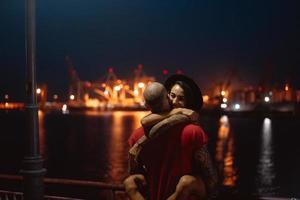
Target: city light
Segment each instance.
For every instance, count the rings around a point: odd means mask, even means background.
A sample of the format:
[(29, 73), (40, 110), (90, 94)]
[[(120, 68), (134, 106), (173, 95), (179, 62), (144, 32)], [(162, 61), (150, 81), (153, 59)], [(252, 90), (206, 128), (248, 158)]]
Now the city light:
[(220, 123), (225, 124), (226, 124), (230, 121), (229, 120), (227, 115), (223, 115), (220, 119)]
[[(294, 89), (288, 82), (284, 82), (279, 89), (271, 86), (268, 90), (263, 90), (262, 86), (258, 86), (257, 88), (250, 86), (243, 87), (243, 85), (218, 84), (206, 91), (207, 93), (202, 96), (204, 105), (204, 109), (213, 109), (227, 111), (250, 111), (256, 109), (256, 104), (263, 103), (267, 106), (272, 106), (272, 109), (283, 111), (281, 109), (291, 110), (294, 108), (285, 106), (283, 107), (278, 103), (287, 103), (293, 101), (300, 102), (300, 90)], [(99, 102), (98, 107), (107, 107), (108, 103), (112, 104), (114, 106), (118, 104), (125, 107), (136, 107), (141, 101), (145, 87), (150, 83), (154, 81), (156, 77), (145, 76), (137, 68), (133, 74), (135, 79), (122, 80), (117, 78), (113, 71), (112, 67), (107, 71), (114, 74), (108, 74), (108, 78), (102, 82), (99, 80), (93, 82), (83, 81), (76, 79), (77, 81), (69, 85), (69, 98), (67, 98), (71, 106), (81, 106), (89, 100), (89, 97), (98, 99)], [(42, 106), (53, 105), (46, 103), (47, 93), (53, 94), (49, 97), (53, 100), (54, 107), (58, 105), (58, 101), (63, 101), (62, 97), (56, 94), (51, 91), (47, 92), (47, 86), (43, 85), (35, 88), (38, 99), (43, 102)], [(2, 105), (4, 108), (4, 103), (7, 102), (12, 103), (10, 94), (6, 94), (4, 93), (2, 97), (3, 101)], [(62, 105), (59, 104), (58, 110), (60, 110)], [(81, 98), (86, 96), (87, 94), (88, 98)], [(76, 78), (75, 74), (73, 78)]]
[(234, 109), (237, 110), (241, 109), (240, 108), (240, 103), (239, 105), (238, 103), (234, 105)]
[(121, 87), (122, 86), (118, 85), (114, 87), (115, 92), (116, 91), (120, 91), (121, 89)]
[(63, 104), (62, 109), (63, 114), (67, 114), (68, 112), (68, 108), (66, 104)]
[(144, 88), (145, 86), (146, 85), (142, 82), (139, 82), (138, 85), (139, 88)]
[(168, 70), (165, 69), (162, 71), (163, 75), (168, 75), (169, 71), (168, 73)]
[(6, 101), (7, 100), (9, 99), (9, 95), (7, 94), (6, 93), (4, 97)]
[(265, 102), (269, 102), (270, 101), (270, 97), (266, 96), (264, 99)]
[(54, 94), (53, 97), (54, 100), (57, 100), (58, 99), (58, 95), (56, 94)]
[(70, 95), (69, 99), (70, 97), (70, 100), (74, 100), (75, 98), (75, 96), (74, 95)]
[(226, 103), (222, 103), (221, 106), (221, 108), (226, 109), (227, 108), (227, 104)]

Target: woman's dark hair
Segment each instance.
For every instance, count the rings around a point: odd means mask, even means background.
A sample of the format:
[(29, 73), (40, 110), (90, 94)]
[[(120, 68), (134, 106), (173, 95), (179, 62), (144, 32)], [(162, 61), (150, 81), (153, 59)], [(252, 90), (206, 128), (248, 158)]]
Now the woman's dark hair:
[(195, 104), (195, 100), (194, 95), (192, 91), (192, 90), (189, 85), (182, 81), (176, 81), (172, 87), (177, 84), (178, 85), (182, 88), (184, 92), (184, 96), (186, 105), (185, 107), (189, 109), (195, 110), (196, 109)]
[(185, 107), (193, 110), (197, 112), (200, 112), (201, 108), (202, 108), (203, 102), (202, 94), (199, 87), (198, 86), (195, 82), (195, 81), (188, 77), (184, 75), (180, 74), (176, 74), (169, 77), (168, 78), (165, 82), (164, 85), (169, 93), (174, 85), (177, 84), (184, 90), (186, 105)]

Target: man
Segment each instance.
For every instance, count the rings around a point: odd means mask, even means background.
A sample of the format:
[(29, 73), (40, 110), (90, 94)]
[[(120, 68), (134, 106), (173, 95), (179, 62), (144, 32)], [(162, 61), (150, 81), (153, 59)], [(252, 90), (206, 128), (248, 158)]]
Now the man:
[[(207, 141), (207, 138), (201, 127), (191, 124), (191, 118), (195, 117), (195, 112), (182, 108), (174, 109), (170, 112), (166, 112), (170, 110), (170, 106), (167, 97), (167, 92), (163, 85), (155, 82), (149, 85), (144, 92), (144, 97), (147, 105), (153, 113), (159, 113), (167, 118), (158, 122), (150, 129), (142, 127), (136, 130), (129, 139), (130, 151), (130, 175), (124, 182), (125, 188), (128, 195), (132, 200), (142, 200), (146, 194), (152, 200), (157, 200), (166, 199), (170, 200), (177, 199), (185, 199), (194, 194), (197, 198), (204, 198), (206, 195), (205, 185), (200, 176), (193, 176), (192, 174), (195, 169), (193, 169), (194, 160), (196, 149), (200, 149)], [(143, 187), (148, 184), (148, 194), (143, 193)]]

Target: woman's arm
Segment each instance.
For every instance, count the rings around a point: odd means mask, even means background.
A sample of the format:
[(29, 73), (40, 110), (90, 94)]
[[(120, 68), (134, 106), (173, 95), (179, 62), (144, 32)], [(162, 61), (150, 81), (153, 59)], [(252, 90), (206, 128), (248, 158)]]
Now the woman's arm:
[(151, 113), (141, 119), (141, 122), (142, 126), (147, 127), (152, 126), (165, 119), (175, 114), (183, 114), (187, 116), (193, 121), (197, 121), (198, 117), (199, 117), (198, 113), (190, 109), (184, 108), (175, 108), (170, 111), (161, 113)]
[(171, 115), (171, 111), (167, 111), (169, 112), (157, 113), (151, 113), (141, 119), (141, 124), (143, 127), (147, 127), (152, 126), (161, 121), (167, 118)]
[(207, 145), (203, 145), (200, 149), (197, 149), (194, 156), (195, 162), (196, 174), (201, 176), (200, 177), (203, 179), (206, 186), (206, 189), (208, 196), (212, 197), (217, 195), (219, 182), (216, 168), (213, 164), (210, 154), (207, 148)]

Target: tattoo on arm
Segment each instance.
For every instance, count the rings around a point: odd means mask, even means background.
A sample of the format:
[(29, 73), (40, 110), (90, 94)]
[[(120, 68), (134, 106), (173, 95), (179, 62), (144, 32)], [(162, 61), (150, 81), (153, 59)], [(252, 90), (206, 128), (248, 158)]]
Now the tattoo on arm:
[(208, 195), (215, 195), (218, 183), (218, 178), (216, 168), (215, 168), (211, 159), (211, 157), (206, 145), (203, 146), (203, 147), (195, 151), (195, 162), (196, 170), (204, 181), (207, 189)]
[(128, 170), (129, 174), (143, 174), (144, 176), (145, 172), (145, 169), (141, 164), (136, 161), (135, 160), (133, 156), (129, 154), (128, 157), (129, 155), (128, 162)]

